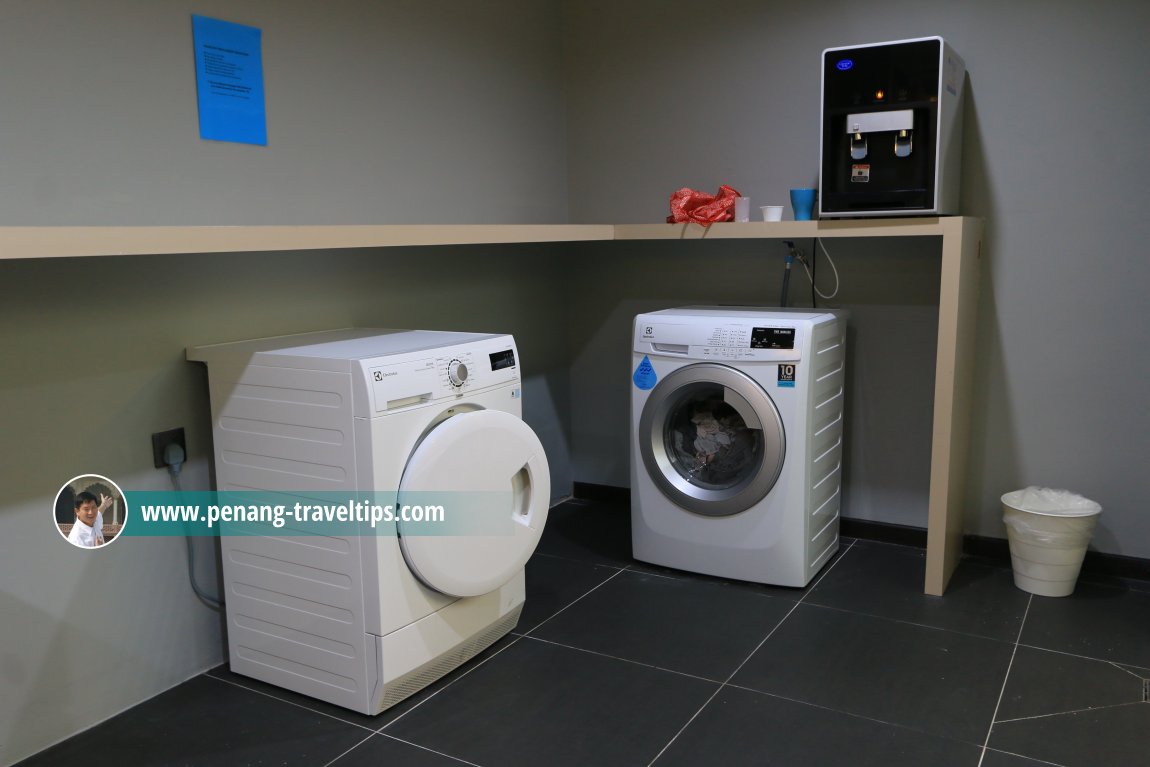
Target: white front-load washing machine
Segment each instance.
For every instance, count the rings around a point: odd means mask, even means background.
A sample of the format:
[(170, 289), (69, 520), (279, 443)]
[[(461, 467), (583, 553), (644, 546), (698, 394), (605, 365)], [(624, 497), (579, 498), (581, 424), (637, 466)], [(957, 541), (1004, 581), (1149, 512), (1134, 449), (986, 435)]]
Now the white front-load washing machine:
[(701, 306), (672, 309), (637, 315), (634, 326), (631, 392), (631, 488), (633, 556), (639, 560), (678, 569), (767, 584), (804, 587), (838, 548), (843, 436), (846, 315), (840, 311)]
[[(349, 329), (189, 348), (188, 359), (207, 362), (212, 411), (216, 484), (219, 491), (263, 491), (310, 498), (392, 498), (395, 520), (392, 529), (355, 526), (305, 535), (289, 529), (266, 535), (221, 536), (230, 664), (233, 671), (370, 715), (384, 710), (456, 668), (515, 627), (524, 603), (524, 566), (540, 538), (548, 512), (550, 485), (547, 461), (538, 438), (521, 419), (521, 372), (512, 336), (453, 332)], [(502, 499), (496, 512), (511, 521), (497, 533), (481, 526), (474, 534), (459, 534), (461, 519), (434, 535), (398, 515), (404, 501), (439, 492), (462, 498), (483, 495)]]

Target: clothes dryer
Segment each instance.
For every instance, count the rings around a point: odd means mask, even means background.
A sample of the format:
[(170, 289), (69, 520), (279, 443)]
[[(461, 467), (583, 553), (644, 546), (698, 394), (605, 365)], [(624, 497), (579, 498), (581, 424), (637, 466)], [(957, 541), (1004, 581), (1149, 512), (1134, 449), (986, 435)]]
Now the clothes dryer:
[(417, 535), (401, 520), (383, 534), (348, 528), (348, 534), (221, 536), (230, 664), (233, 671), (370, 715), (386, 709), (473, 657), (515, 626), (524, 603), (524, 567), (542, 532), (548, 512), (550, 486), (547, 462), (540, 441), (521, 419), (521, 373), (512, 336), (452, 332), (351, 329), (197, 347), (188, 350), (188, 359), (207, 362), (212, 409), (216, 482), (220, 491), (258, 490), (300, 495), (344, 493), (351, 500), (370, 492), (392, 498), (397, 511), (406, 498), (425, 491), (504, 494), (510, 525), (500, 534)]
[(752, 307), (686, 307), (638, 315), (634, 323), (631, 393), (631, 480), (633, 553), (636, 559), (678, 569), (768, 584), (804, 587), (838, 548), (843, 435), (846, 315), (839, 311), (768, 309)]

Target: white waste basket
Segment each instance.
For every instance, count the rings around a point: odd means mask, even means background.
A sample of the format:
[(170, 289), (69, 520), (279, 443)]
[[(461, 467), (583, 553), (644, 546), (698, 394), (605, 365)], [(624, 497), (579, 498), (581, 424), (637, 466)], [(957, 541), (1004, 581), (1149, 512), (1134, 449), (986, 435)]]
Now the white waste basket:
[(1007, 530), (1015, 583), (1018, 588), (1036, 595), (1057, 597), (1070, 595), (1074, 590), (1081, 566), (1101, 510), (1098, 503), (1066, 491), (1046, 488), (1030, 487), (1004, 494), (1001, 498)]

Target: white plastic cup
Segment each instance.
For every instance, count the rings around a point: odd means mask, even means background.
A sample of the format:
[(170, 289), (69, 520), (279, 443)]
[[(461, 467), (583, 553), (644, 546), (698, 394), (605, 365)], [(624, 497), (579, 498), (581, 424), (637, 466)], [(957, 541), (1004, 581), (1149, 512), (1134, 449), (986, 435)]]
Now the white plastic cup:
[(785, 207), (780, 205), (778, 206), (761, 206), (761, 209), (764, 221), (781, 221), (784, 208)]
[[(1035, 503), (1034, 487), (1005, 494), (1001, 497), (1013, 568), (1015, 585), (1022, 590), (1041, 596), (1060, 597), (1072, 594), (1101, 510), (1100, 504), (1064, 491), (1046, 491), (1054, 503)], [(1060, 506), (1057, 493), (1066, 500)]]
[(735, 197), (735, 222), (749, 222), (750, 198), (746, 197)]

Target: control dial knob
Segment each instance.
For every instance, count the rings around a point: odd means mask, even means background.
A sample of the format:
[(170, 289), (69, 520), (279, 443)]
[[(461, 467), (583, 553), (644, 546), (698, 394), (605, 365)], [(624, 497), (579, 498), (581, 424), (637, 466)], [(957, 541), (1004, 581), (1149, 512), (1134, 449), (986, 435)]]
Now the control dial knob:
[(448, 379), (452, 386), (458, 388), (462, 387), (468, 378), (468, 370), (466, 364), (457, 359), (453, 359), (448, 366)]

